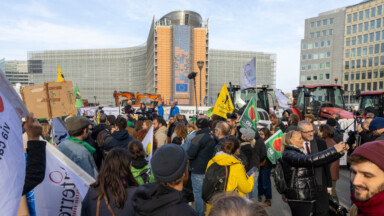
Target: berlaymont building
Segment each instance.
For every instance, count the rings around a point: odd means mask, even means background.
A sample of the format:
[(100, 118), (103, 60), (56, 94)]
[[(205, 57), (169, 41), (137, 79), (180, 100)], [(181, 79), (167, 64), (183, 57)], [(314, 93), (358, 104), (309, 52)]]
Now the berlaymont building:
[(100, 49), (60, 50), (28, 51), (28, 71), (32, 83), (36, 85), (41, 84), (46, 81), (56, 80), (58, 64), (67, 80), (71, 80), (78, 85), (83, 98), (93, 102), (94, 98), (103, 105), (114, 105), (113, 91), (122, 91), (161, 94), (166, 104), (172, 101), (178, 101), (178, 105), (195, 105), (195, 100), (193, 80), (188, 79), (188, 73), (197, 72), (196, 83), (197, 104), (213, 105), (224, 83), (239, 84), (242, 66), (255, 57), (256, 61), (257, 82), (275, 87), (276, 61), (276, 55), (267, 53), (252, 51), (241, 51), (210, 49), (209, 45), (210, 39), (209, 35), (208, 20), (204, 21), (198, 13), (191, 11), (181, 10), (169, 13), (157, 20), (154, 16), (146, 42), (138, 46), (126, 48)]

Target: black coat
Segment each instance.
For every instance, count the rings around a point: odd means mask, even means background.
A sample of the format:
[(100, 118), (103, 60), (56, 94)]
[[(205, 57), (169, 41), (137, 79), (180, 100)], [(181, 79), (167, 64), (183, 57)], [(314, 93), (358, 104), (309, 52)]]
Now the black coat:
[(164, 186), (158, 183), (150, 183), (142, 186), (138, 188), (136, 193), (133, 199), (134, 207), (136, 214), (134, 215), (151, 216), (149, 215), (158, 216), (177, 216), (181, 215), (186, 216), (197, 216), (197, 214), (192, 207), (189, 206), (186, 200), (182, 191), (178, 191), (172, 188)]
[[(319, 167), (325, 165), (334, 161), (341, 157), (342, 155), (338, 153), (334, 147), (325, 150), (320, 152), (309, 155), (305, 155), (300, 149), (294, 146), (287, 146), (284, 151), (282, 159), (283, 163), (284, 173), (286, 184), (287, 182), (288, 190), (286, 196), (287, 199), (296, 200), (316, 200), (317, 196), (317, 185), (315, 180), (314, 171), (315, 167)], [(295, 173), (293, 177), (291, 176)]]
[[(110, 195), (109, 196), (109, 202), (112, 210), (115, 215), (117, 216), (134, 215), (134, 211), (132, 203), (132, 199), (135, 192), (137, 188), (135, 187), (130, 187), (125, 189), (126, 193), (126, 198), (123, 209), (118, 209), (116, 206), (114, 201)], [(96, 215), (97, 207), (97, 188), (91, 187), (90, 187), (85, 197), (82, 202), (81, 216), (92, 216)], [(103, 216), (107, 216), (112, 215), (108, 209), (108, 208), (104, 199), (102, 198), (100, 201), (100, 206), (99, 208), (100, 214), (98, 215)]]
[(131, 135), (130, 136), (126, 130), (118, 130), (120, 131), (115, 131), (115, 132), (111, 134), (106, 136), (103, 144), (102, 147), (104, 150), (108, 151), (115, 147), (123, 148), (126, 149), (128, 145), (128, 143), (134, 140), (134, 139)]
[(24, 195), (30, 191), (44, 180), (45, 176), (46, 162), (46, 151), (45, 153), (46, 142), (44, 141), (28, 141), (27, 144), (27, 158), (25, 182), (24, 185), (22, 195)]

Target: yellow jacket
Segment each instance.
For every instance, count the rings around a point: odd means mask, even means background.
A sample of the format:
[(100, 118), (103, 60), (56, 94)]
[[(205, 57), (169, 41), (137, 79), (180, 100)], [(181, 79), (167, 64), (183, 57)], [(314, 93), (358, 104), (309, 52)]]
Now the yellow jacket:
[(212, 163), (216, 163), (221, 166), (230, 166), (230, 170), (228, 180), (226, 191), (237, 191), (239, 195), (245, 197), (247, 193), (251, 192), (253, 188), (254, 184), (254, 177), (247, 177), (245, 168), (238, 159), (237, 159), (233, 156), (225, 153), (221, 151), (216, 154), (208, 163), (207, 168), (208, 169)]

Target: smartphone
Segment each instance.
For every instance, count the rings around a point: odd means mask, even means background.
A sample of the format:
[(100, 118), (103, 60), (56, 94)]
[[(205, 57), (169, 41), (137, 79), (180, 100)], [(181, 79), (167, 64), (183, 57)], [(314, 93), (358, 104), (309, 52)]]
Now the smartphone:
[(256, 167), (254, 167), (247, 172), (247, 176), (250, 176), (258, 170)]

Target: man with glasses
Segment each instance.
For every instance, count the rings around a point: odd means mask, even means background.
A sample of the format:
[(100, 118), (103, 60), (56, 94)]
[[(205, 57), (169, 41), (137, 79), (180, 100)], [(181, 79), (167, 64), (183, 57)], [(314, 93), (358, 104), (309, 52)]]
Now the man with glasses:
[[(317, 167), (313, 167), (315, 178), (317, 188), (318, 198), (315, 203), (315, 211), (317, 216), (322, 215), (328, 215), (329, 201), (329, 196), (332, 192), (332, 181), (330, 171), (329, 164)], [(304, 120), (304, 121), (299, 122), (298, 127), (304, 141), (303, 144), (303, 152), (308, 155), (309, 154), (315, 154), (322, 151), (327, 149), (326, 142), (314, 136), (314, 130), (313, 125), (309, 122)]]

